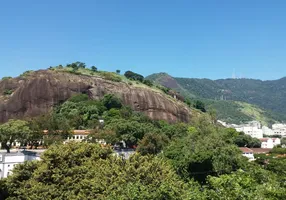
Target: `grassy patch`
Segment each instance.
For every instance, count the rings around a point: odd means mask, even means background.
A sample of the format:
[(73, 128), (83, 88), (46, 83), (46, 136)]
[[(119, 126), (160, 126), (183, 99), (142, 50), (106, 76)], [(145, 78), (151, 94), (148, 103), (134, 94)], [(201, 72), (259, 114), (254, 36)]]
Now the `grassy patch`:
[(13, 92), (13, 90), (7, 89), (5, 91), (4, 89), (3, 95), (11, 95)]
[(12, 79), (12, 77), (8, 76), (10, 77), (4, 77), (1, 79), (2, 81)]
[(19, 76), (21, 77), (25, 77), (29, 76), (32, 72), (35, 72), (33, 70), (29, 70), (27, 71), (26, 71)]

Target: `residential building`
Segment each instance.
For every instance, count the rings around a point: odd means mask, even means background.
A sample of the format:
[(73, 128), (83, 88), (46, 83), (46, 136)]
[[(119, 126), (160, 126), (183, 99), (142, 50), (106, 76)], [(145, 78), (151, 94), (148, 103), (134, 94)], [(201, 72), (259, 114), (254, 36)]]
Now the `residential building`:
[(238, 148), (242, 151), (242, 155), (246, 157), (251, 161), (255, 160), (253, 152), (254, 151), (249, 148), (245, 147), (243, 147)]
[(264, 126), (262, 127), (263, 135), (270, 136), (276, 135), (275, 134), (275, 132), (273, 130), (266, 126)]
[(275, 147), (276, 146), (281, 144), (281, 142), (280, 138), (261, 138), (259, 139), (261, 142), (261, 148), (271, 149)]
[(68, 137), (67, 138), (65, 142), (72, 141), (82, 141), (87, 138), (87, 137), (91, 132), (88, 130), (75, 130), (72, 132), (72, 136)]
[(272, 130), (273, 130), (275, 135), (278, 135), (284, 137), (282, 136), (286, 136), (286, 124), (273, 124), (272, 126)]
[(7, 153), (1, 152), (0, 155), (0, 179), (5, 178), (11, 174), (13, 169), (14, 169), (15, 165), (22, 163), (29, 160), (39, 160), (40, 158), (40, 154), (36, 152), (26, 151), (18, 151), (16, 152)]
[(253, 126), (244, 126), (235, 128), (237, 130), (235, 131), (242, 132), (243, 132), (248, 135), (249, 135), (254, 138), (259, 138), (257, 139), (263, 138), (263, 132), (261, 128), (260, 130), (257, 126), (251, 127)]

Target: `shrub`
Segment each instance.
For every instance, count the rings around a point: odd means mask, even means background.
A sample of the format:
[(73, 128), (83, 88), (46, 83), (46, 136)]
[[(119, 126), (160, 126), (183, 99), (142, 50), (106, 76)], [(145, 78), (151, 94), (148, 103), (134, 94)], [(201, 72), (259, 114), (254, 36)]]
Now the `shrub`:
[(121, 77), (113, 73), (109, 72), (102, 72), (101, 75), (102, 77), (108, 80), (110, 80), (116, 82), (121, 82), (122, 78), (121, 80)]
[(120, 109), (122, 107), (122, 103), (121, 99), (116, 96), (112, 94), (107, 94), (107, 96), (106, 94), (102, 100), (103, 105), (109, 110), (113, 108)]
[(20, 77), (25, 77), (29, 75), (33, 72), (33, 70), (29, 70), (27, 71), (25, 71), (22, 75), (21, 73)]
[(10, 77), (4, 77), (0, 80), (8, 80), (13, 78), (9, 76)]
[(170, 88), (167, 88), (163, 86), (156, 86), (157, 88), (161, 90), (166, 94), (168, 94), (170, 90)]
[(143, 83), (144, 84), (150, 87), (152, 87), (153, 86), (153, 82), (149, 80), (144, 80)]
[(4, 90), (3, 94), (6, 95), (10, 95), (14, 92), (13, 91), (9, 89), (5, 89), (7, 90)]

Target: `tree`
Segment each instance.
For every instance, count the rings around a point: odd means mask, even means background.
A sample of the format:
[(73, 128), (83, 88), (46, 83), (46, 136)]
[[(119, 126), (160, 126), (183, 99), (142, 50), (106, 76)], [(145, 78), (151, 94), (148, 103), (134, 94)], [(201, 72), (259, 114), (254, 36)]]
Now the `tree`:
[(146, 133), (156, 132), (155, 128), (152, 124), (139, 122), (134, 120), (120, 119), (113, 119), (103, 128), (106, 130), (111, 130), (115, 132), (119, 141), (123, 140), (126, 144), (129, 147), (133, 147), (133, 146), (138, 144), (139, 141), (143, 138)]
[(156, 199), (160, 200), (169, 199), (197, 199), (202, 196), (197, 185), (193, 182), (188, 183), (182, 182), (170, 165), (162, 159), (150, 156), (143, 156), (137, 155), (131, 156), (128, 160), (124, 160), (117, 156), (113, 156), (110, 148), (101, 148), (98, 144), (82, 143), (70, 143), (63, 145), (54, 145), (42, 155), (42, 160), (35, 162), (27, 162), (21, 165), (17, 165), (13, 173), (4, 184), (8, 191), (8, 197), (11, 199), (74, 199), (137, 199), (141, 200), (150, 199)]
[(224, 199), (286, 199), (285, 191), (285, 187), (282, 186), (275, 175), (262, 169), (255, 166), (247, 166), (247, 170), (239, 170), (230, 174), (226, 174), (218, 177), (209, 176), (207, 182), (207, 189), (205, 190), (209, 199), (217, 200)]
[(140, 81), (138, 82), (143, 82), (144, 78), (142, 75), (135, 73), (131, 71), (126, 71), (124, 75), (125, 77), (131, 80)]
[(256, 148), (260, 148), (261, 147), (261, 143), (259, 139), (255, 138), (253, 138), (250, 136), (243, 133), (242, 134), (237, 136), (234, 140), (234, 142), (237, 146), (242, 147)]
[(92, 66), (91, 69), (93, 72), (97, 72), (98, 69), (96, 68), (98, 67)]
[(112, 94), (107, 94), (107, 96), (106, 94), (102, 100), (103, 104), (108, 110), (112, 108), (121, 108), (122, 106), (122, 104), (121, 99), (116, 96)]
[(77, 62), (69, 64), (67, 64), (67, 67), (69, 67), (73, 69), (75, 71), (81, 68), (85, 68), (86, 67), (85, 63), (84, 63), (77, 61)]
[(196, 102), (195, 100), (194, 107), (195, 108), (201, 110), (202, 112), (206, 112), (205, 105), (202, 101), (198, 100)]
[(116, 73), (119, 74), (120, 74), (121, 70), (118, 70), (117, 68)]
[(171, 161), (180, 176), (186, 180), (193, 178), (201, 183), (205, 182), (208, 175), (219, 175), (229, 173), (233, 171), (238, 169), (243, 166), (245, 162), (245, 158), (242, 157), (241, 153), (238, 148), (233, 145), (226, 142), (220, 130), (213, 125), (207, 124), (209, 125), (201, 124), (203, 122), (198, 122), (198, 124), (194, 124), (195, 128), (189, 129), (188, 134), (182, 137), (177, 138), (172, 141), (163, 151), (163, 156)]
[(147, 135), (146, 133), (141, 141), (140, 140), (137, 149), (138, 152), (143, 155), (152, 154), (156, 155), (157, 154), (161, 152), (163, 148), (168, 142), (168, 138), (166, 135), (155, 133), (147, 133)]
[(17, 141), (22, 143), (26, 142), (28, 138), (31, 131), (30, 130), (26, 121), (18, 120), (9, 120), (9, 121), (1, 125), (0, 126), (0, 140), (3, 146), (7, 151), (7, 153), (10, 153), (10, 150), (14, 142)]
[(190, 107), (191, 106), (191, 102), (190, 98), (186, 98), (185, 101), (186, 104)]

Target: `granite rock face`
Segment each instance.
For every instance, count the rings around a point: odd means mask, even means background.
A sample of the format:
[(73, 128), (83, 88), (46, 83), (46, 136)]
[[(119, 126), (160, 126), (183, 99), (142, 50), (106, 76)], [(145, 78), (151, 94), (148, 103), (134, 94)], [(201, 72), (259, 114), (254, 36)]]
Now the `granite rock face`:
[(65, 72), (60, 72), (48, 70), (39, 70), (25, 77), (21, 77), (10, 79), (0, 81), (0, 123), (4, 122), (12, 118), (17, 118), (21, 119), (27, 117), (33, 117), (48, 112), (52, 107), (65, 101), (73, 95), (79, 93), (85, 93), (94, 99), (99, 99), (109, 93), (117, 95), (122, 99), (124, 104), (131, 106), (134, 110), (143, 112), (151, 118), (154, 119), (166, 120), (170, 122), (188, 122), (191, 116), (190, 111), (184, 104), (160, 92), (150, 88), (131, 85), (124, 82), (113, 82), (99, 77), (83, 75), (77, 75)]

